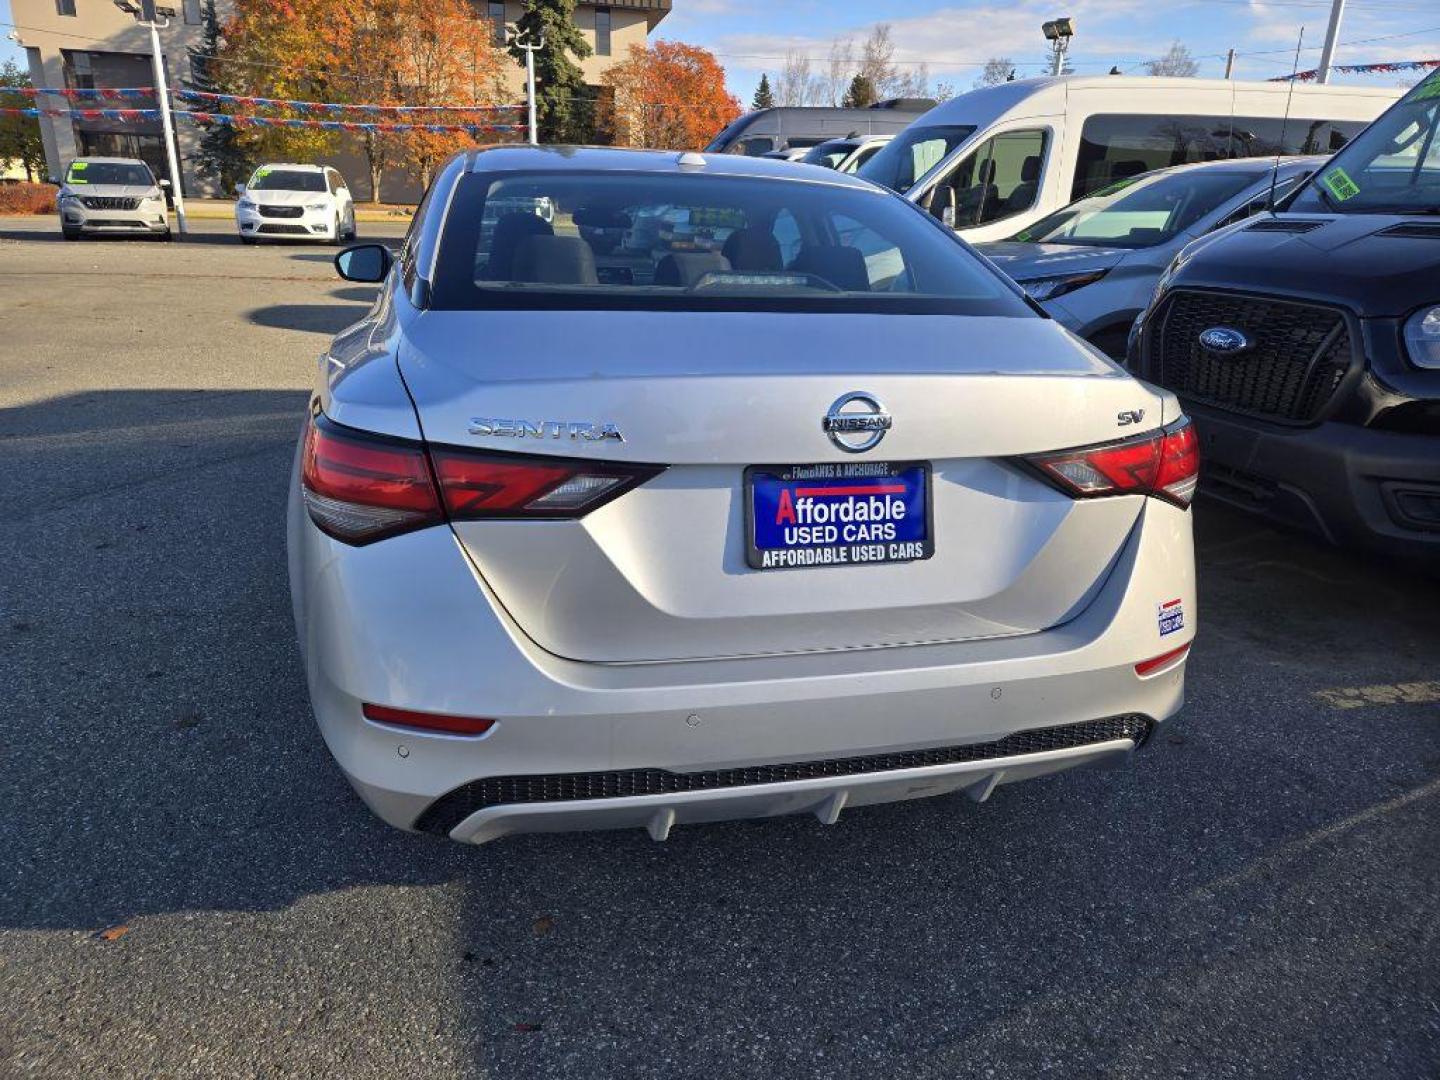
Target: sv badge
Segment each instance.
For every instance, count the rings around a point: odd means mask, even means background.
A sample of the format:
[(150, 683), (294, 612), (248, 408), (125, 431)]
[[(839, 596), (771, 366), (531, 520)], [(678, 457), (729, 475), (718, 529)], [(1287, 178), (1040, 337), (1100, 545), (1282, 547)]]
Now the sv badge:
[(1142, 423), (1145, 413), (1143, 409), (1130, 410), (1122, 411), (1117, 414), (1117, 426), (1128, 426)]

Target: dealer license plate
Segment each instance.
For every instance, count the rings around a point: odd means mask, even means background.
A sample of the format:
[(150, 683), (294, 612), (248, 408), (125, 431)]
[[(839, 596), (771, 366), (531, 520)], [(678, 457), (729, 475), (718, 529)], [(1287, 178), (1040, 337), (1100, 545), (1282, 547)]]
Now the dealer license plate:
[(745, 471), (748, 565), (756, 569), (770, 569), (903, 562), (930, 558), (934, 552), (931, 516), (931, 469), (928, 463), (849, 462), (791, 466), (753, 466)]

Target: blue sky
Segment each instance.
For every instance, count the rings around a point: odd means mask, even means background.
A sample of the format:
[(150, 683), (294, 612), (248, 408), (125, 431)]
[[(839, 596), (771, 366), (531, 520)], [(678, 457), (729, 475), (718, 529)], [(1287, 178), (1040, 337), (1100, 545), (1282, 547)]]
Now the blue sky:
[[(1328, 18), (1330, 0), (1012, 0), (998, 3), (981, 0), (869, 0), (674, 0), (674, 9), (661, 26), (661, 36), (706, 46), (719, 55), (732, 90), (747, 103), (762, 70), (775, 74), (787, 49), (798, 49), (821, 63), (835, 37), (861, 38), (878, 21), (890, 22), (902, 63), (927, 62), (932, 78), (967, 90), (988, 56), (1008, 56), (1023, 75), (1041, 73), (1046, 51), (1039, 24), (1060, 14), (1073, 17), (1077, 32), (1070, 55), (1078, 73), (1105, 73), (1113, 65), (1143, 73), (1143, 62), (1165, 52), (1172, 40), (1182, 40), (1201, 61), (1201, 75), (1220, 77), (1227, 48), (1239, 49), (1236, 77), (1262, 79), (1289, 72), (1300, 27), (1306, 27), (1302, 69), (1316, 65)], [(1440, 57), (1440, 0), (1348, 0), (1338, 63)], [(1398, 84), (1402, 78), (1393, 74), (1351, 77), (1347, 80)], [(0, 36), (0, 59), (21, 59), (14, 44)], [(0, 22), (11, 23), (10, 0), (0, 0)]]

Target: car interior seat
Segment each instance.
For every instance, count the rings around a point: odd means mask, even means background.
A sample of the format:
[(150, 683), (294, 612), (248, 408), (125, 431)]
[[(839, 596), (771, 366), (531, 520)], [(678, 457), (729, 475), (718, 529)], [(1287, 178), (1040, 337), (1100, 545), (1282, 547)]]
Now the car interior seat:
[(843, 290), (851, 292), (868, 292), (870, 288), (869, 277), (863, 254), (855, 248), (836, 245), (808, 245), (803, 247), (789, 267), (791, 271), (808, 274), (821, 279)]
[(512, 281), (516, 254), (523, 241), (536, 236), (553, 236), (553, 226), (531, 212), (510, 212), (501, 217), (495, 225), (491, 240), (489, 257), (483, 273), (486, 280)]
[(783, 269), (783, 259), (779, 243), (768, 229), (752, 226), (733, 232), (724, 243), (722, 253), (735, 271), (755, 273), (777, 272)]
[(515, 254), (511, 280), (517, 282), (569, 285), (597, 285), (598, 278), (593, 250), (582, 238), (566, 236), (532, 235), (521, 242)]

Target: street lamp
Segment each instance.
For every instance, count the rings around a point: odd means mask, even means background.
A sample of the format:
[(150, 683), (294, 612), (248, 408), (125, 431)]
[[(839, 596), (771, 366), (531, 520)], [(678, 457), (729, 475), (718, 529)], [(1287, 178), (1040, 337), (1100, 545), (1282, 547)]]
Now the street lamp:
[(1052, 67), (1051, 74), (1058, 76), (1063, 72), (1065, 58), (1070, 42), (1074, 35), (1074, 23), (1070, 17), (1062, 17), (1042, 23), (1042, 33), (1051, 44), (1052, 54)]
[(177, 218), (178, 231), (182, 236), (188, 234), (174, 134), (158, 29), (169, 25), (169, 21), (178, 15), (174, 8), (157, 4), (151, 0), (113, 0), (115, 7), (136, 18), (139, 24), (148, 28), (152, 47), (152, 66), (156, 95), (159, 105), (170, 176), (171, 194)]
[(526, 77), (528, 112), (528, 130), (529, 142), (533, 145), (538, 144), (534, 56), (535, 52), (545, 47), (546, 42), (543, 34), (536, 40), (532, 40), (527, 33), (523, 33), (518, 30), (507, 30), (508, 40), (516, 47), (522, 49), (526, 55)]

